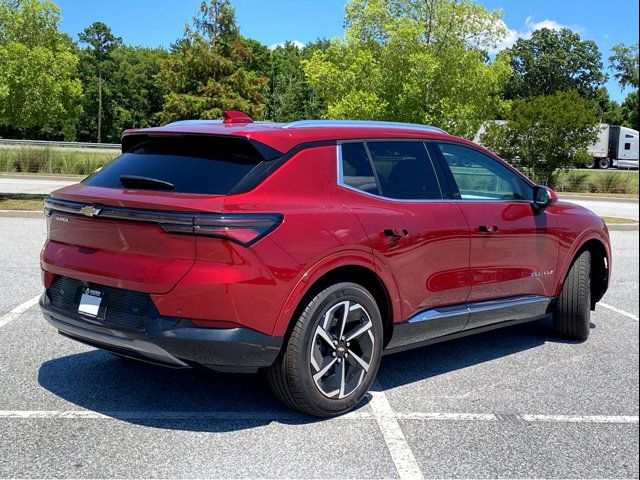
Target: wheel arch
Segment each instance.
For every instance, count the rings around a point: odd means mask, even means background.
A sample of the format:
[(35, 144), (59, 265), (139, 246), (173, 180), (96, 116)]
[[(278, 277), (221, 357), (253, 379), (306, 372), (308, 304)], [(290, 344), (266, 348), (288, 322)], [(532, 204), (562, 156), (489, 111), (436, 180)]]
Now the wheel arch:
[(569, 261), (565, 262), (557, 291), (558, 296), (562, 292), (569, 270), (580, 254), (587, 250), (591, 252), (591, 309), (593, 310), (597, 302), (601, 300), (608, 288), (610, 276), (611, 264), (610, 250), (605, 242), (600, 238), (591, 235), (590, 237), (579, 243), (567, 257)]
[(315, 295), (332, 284), (343, 282), (351, 282), (360, 285), (369, 291), (374, 298), (381, 314), (384, 330), (384, 347), (390, 340), (393, 332), (394, 318), (394, 303), (386, 284), (383, 280), (375, 271), (373, 265), (369, 266), (359, 262), (354, 262), (340, 265), (334, 265), (329, 268), (323, 268), (310, 275), (311, 279), (307, 280), (302, 289), (300, 283), (291, 294), (299, 300), (292, 302), (291, 295), (288, 303), (291, 308), (284, 308), (274, 328), (274, 335), (281, 335), (288, 336), (294, 323), (294, 319), (301, 314), (305, 307)]

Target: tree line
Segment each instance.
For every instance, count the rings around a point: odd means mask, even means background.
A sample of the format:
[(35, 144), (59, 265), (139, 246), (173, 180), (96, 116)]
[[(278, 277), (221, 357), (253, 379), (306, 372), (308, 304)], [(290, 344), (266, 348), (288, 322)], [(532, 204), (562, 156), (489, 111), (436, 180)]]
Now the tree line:
[[(0, 0), (0, 137), (119, 142), (123, 129), (151, 126), (189, 118), (220, 118), (225, 109), (241, 110), (259, 120), (284, 121), (313, 118), (374, 119), (428, 123), (471, 139), (485, 121), (546, 114), (560, 106), (571, 111), (552, 121), (563, 122), (623, 124), (638, 129), (638, 45), (615, 45), (605, 64), (596, 44), (569, 30), (536, 30), (529, 39), (519, 39), (511, 48), (492, 54), (507, 31), (499, 12), (492, 12), (470, 0), (351, 0), (345, 8), (345, 35), (333, 40), (320, 39), (301, 48), (290, 42), (272, 49), (241, 34), (230, 0), (204, 0), (181, 36), (168, 49), (128, 46), (102, 22), (94, 23), (78, 34), (78, 42), (59, 30), (60, 10), (52, 0)], [(622, 86), (634, 88), (621, 105), (611, 99), (604, 85), (610, 71)]]

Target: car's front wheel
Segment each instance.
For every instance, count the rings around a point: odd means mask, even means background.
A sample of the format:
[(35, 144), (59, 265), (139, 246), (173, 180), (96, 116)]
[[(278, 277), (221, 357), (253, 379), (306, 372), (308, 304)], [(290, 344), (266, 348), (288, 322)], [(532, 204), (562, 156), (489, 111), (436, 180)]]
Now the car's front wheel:
[(590, 327), (591, 299), (591, 252), (585, 249), (575, 260), (565, 280), (562, 292), (556, 303), (553, 320), (553, 330), (556, 335), (563, 338), (579, 340), (585, 340), (589, 337)]
[(358, 404), (366, 394), (376, 376), (382, 351), (383, 329), (380, 311), (372, 295), (360, 285), (345, 282), (333, 285), (321, 291), (308, 303), (294, 325), (285, 350), (267, 372), (269, 383), (280, 400), (291, 407), (314, 416), (327, 417), (344, 413)]

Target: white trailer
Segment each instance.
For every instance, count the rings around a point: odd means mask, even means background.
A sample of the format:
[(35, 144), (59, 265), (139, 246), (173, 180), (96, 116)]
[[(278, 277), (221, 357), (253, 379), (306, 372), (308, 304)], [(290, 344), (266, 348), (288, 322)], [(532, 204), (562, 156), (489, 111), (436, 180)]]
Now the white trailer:
[(631, 169), (638, 169), (639, 151), (639, 144), (640, 140), (638, 131), (626, 127), (618, 126), (610, 126), (606, 124), (598, 124), (598, 137), (595, 143), (587, 147), (587, 151), (592, 155), (594, 161), (587, 167), (605, 169), (612, 167)]

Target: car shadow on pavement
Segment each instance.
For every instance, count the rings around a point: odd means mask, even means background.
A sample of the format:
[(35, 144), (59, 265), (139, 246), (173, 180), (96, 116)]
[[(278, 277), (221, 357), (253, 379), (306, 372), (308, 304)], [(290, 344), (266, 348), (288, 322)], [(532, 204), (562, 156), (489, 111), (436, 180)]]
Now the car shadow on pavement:
[[(276, 422), (288, 424), (310, 424), (321, 420), (291, 410), (279, 403), (271, 392), (263, 375), (224, 374), (200, 369), (176, 370), (119, 358), (99, 349), (49, 360), (41, 365), (38, 377), (39, 384), (55, 395), (84, 409), (132, 423), (166, 429), (219, 432), (240, 430)], [(381, 368), (378, 374), (378, 382), (384, 389), (412, 383), (537, 347), (549, 341), (557, 341), (548, 335), (549, 326), (542, 322), (534, 322), (383, 357)], [(365, 412), (368, 408), (366, 400), (358, 408)]]

